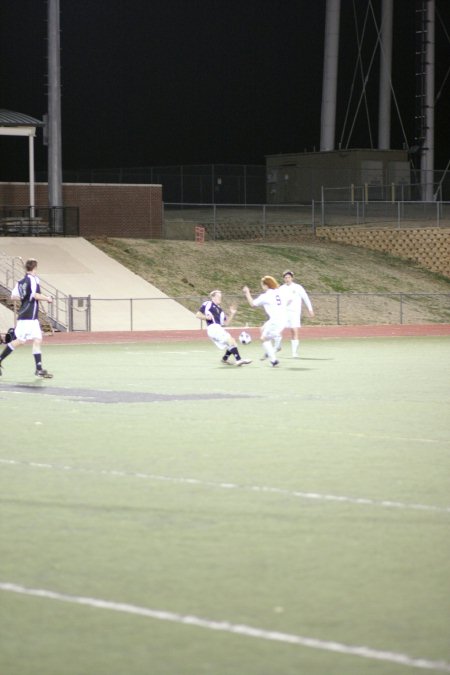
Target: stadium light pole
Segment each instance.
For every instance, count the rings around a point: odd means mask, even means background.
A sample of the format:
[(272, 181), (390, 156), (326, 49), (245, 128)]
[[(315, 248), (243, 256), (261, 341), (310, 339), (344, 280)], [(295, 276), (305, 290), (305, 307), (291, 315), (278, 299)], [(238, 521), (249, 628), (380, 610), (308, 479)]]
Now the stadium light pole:
[(323, 77), (321, 120), (321, 128), (320, 151), (330, 151), (335, 149), (336, 103), (339, 42), (340, 8), (340, 0), (327, 0), (326, 11), (325, 39)]
[(380, 42), (380, 73), (379, 96), (378, 148), (381, 150), (389, 150), (391, 141), (390, 133), (391, 119), (391, 98), (392, 48), (393, 22), (393, 0), (383, 0), (382, 5), (381, 37)]
[(427, 13), (426, 19), (427, 29), (426, 52), (426, 60), (425, 74), (426, 78), (425, 87), (425, 116), (426, 120), (425, 125), (426, 129), (425, 134), (424, 147), (421, 159), (421, 167), (422, 201), (432, 201), (434, 197), (434, 137), (435, 87), (435, 0), (428, 0), (426, 7)]
[[(61, 95), (60, 72), (60, 5), (59, 0), (48, 0), (48, 116), (47, 120), (48, 146), (48, 200), (50, 208), (63, 207), (62, 188), (62, 152), (61, 129)], [(55, 208), (55, 231), (59, 232), (63, 230), (60, 208)]]

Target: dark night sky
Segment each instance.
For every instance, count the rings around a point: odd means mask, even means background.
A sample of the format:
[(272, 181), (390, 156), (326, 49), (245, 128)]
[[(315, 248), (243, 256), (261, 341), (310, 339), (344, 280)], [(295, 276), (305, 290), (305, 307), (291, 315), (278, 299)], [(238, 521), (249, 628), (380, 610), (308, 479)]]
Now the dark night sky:
[[(263, 164), (267, 154), (318, 149), (320, 144), (320, 117), (326, 0), (60, 0), (63, 168), (70, 169), (208, 163), (236, 163)], [(0, 0), (0, 107), (25, 113), (41, 119), (47, 108), (47, 0)], [(393, 83), (406, 135), (404, 139), (393, 101), (392, 148), (414, 143), (415, 74), (414, 54), (415, 0), (395, 0)], [(357, 43), (353, 5), (357, 6), (360, 33), (368, 0), (342, 0), (336, 145), (341, 140), (357, 52)], [(0, 138), (0, 179), (7, 180), (27, 179), (27, 148), (24, 140)], [(436, 107), (435, 168), (445, 168), (450, 155), (450, 77)], [(438, 19), (436, 29), (437, 45), (436, 93), (450, 65), (450, 46)], [(378, 54), (369, 80), (368, 103), (374, 148), (377, 142), (378, 84)], [(363, 105), (348, 147), (370, 147), (371, 141)], [(371, 17), (363, 50), (364, 68), (368, 67), (374, 45), (373, 21)], [(36, 171), (45, 169), (47, 160), (40, 133), (36, 144)], [(450, 0), (436, 0), (437, 9), (450, 33)], [(343, 140), (345, 146), (361, 87), (359, 75)], [(382, 0), (371, 0), (378, 15)]]

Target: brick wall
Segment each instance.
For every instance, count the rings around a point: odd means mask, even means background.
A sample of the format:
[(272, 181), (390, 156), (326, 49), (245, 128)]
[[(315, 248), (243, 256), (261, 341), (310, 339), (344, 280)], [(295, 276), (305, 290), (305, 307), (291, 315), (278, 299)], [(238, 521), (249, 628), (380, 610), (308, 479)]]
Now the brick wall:
[[(162, 185), (80, 184), (63, 184), (63, 206), (74, 206), (79, 208), (80, 220), (80, 236), (87, 237), (109, 236), (114, 237), (145, 238), (161, 238), (163, 218), (162, 199)], [(25, 207), (29, 205), (29, 185), (22, 183), (0, 183), (0, 206)], [(35, 187), (35, 199), (37, 207), (48, 207), (48, 185), (39, 183)]]
[(441, 274), (450, 278), (450, 229), (445, 228), (412, 228), (396, 230), (385, 228), (329, 227), (320, 227), (316, 229), (317, 236), (333, 242), (338, 242), (388, 253), (397, 257), (412, 261), (433, 272)]

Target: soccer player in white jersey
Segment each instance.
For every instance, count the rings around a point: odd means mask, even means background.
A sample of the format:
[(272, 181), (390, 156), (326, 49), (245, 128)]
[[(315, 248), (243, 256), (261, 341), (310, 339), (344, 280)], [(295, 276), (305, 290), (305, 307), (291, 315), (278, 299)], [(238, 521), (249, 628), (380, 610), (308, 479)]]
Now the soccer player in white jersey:
[(226, 315), (221, 306), (222, 298), (222, 292), (219, 290), (213, 290), (209, 295), (210, 299), (203, 302), (196, 314), (196, 317), (207, 322), (207, 335), (218, 348), (225, 351), (221, 361), (224, 365), (231, 365), (230, 356), (234, 357), (234, 362), (236, 366), (243, 366), (251, 363), (251, 360), (242, 358), (237, 347), (236, 340), (225, 328), (231, 321), (236, 313), (236, 308), (232, 305), (229, 310), (229, 316)]
[(38, 318), (39, 306), (39, 301), (52, 302), (52, 298), (41, 293), (39, 280), (37, 276), (37, 261), (31, 258), (25, 262), (25, 275), (15, 286), (11, 294), (12, 299), (21, 301), (15, 333), (15, 338), (6, 347), (0, 355), (0, 376), (2, 362), (20, 346), (25, 344), (28, 340), (32, 340), (32, 351), (35, 363), (35, 376), (42, 378), (53, 378), (52, 374), (42, 368), (41, 346), (42, 342), (42, 333)]
[(290, 270), (286, 270), (283, 274), (284, 284), (279, 288), (285, 298), (287, 305), (287, 319), (286, 326), (290, 331), (292, 354), (292, 358), (298, 358), (299, 338), (299, 330), (301, 323), (302, 306), (305, 305), (311, 318), (314, 317), (314, 313), (311, 301), (306, 291), (303, 286), (293, 281), (294, 275)]
[(248, 302), (251, 307), (263, 307), (268, 317), (262, 328), (261, 338), (264, 349), (264, 353), (269, 358), (270, 362), (273, 367), (278, 366), (279, 362), (276, 358), (276, 352), (280, 345), (282, 332), (286, 324), (286, 301), (280, 292), (278, 282), (271, 276), (266, 275), (261, 280), (261, 285), (263, 292), (257, 298), (253, 299), (248, 286), (243, 286), (243, 292)]

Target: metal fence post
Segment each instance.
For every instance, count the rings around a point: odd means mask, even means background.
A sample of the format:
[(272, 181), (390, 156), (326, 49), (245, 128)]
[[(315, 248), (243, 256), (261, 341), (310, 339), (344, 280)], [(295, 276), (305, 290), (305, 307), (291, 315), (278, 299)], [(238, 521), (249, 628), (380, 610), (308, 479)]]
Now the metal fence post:
[(325, 216), (324, 197), (324, 187), (322, 184), (321, 189), (321, 225), (324, 226), (325, 224)]
[(248, 204), (247, 203), (247, 165), (244, 164), (243, 166), (244, 180), (244, 205)]
[(87, 298), (87, 325), (86, 327), (89, 332), (91, 331), (91, 295), (88, 295)]
[(213, 239), (215, 242), (216, 238), (216, 204), (214, 204), (213, 207)]
[(70, 294), (68, 297), (68, 329), (71, 333), (73, 330), (73, 298)]
[(263, 205), (263, 239), (265, 239), (266, 235), (266, 205)]

